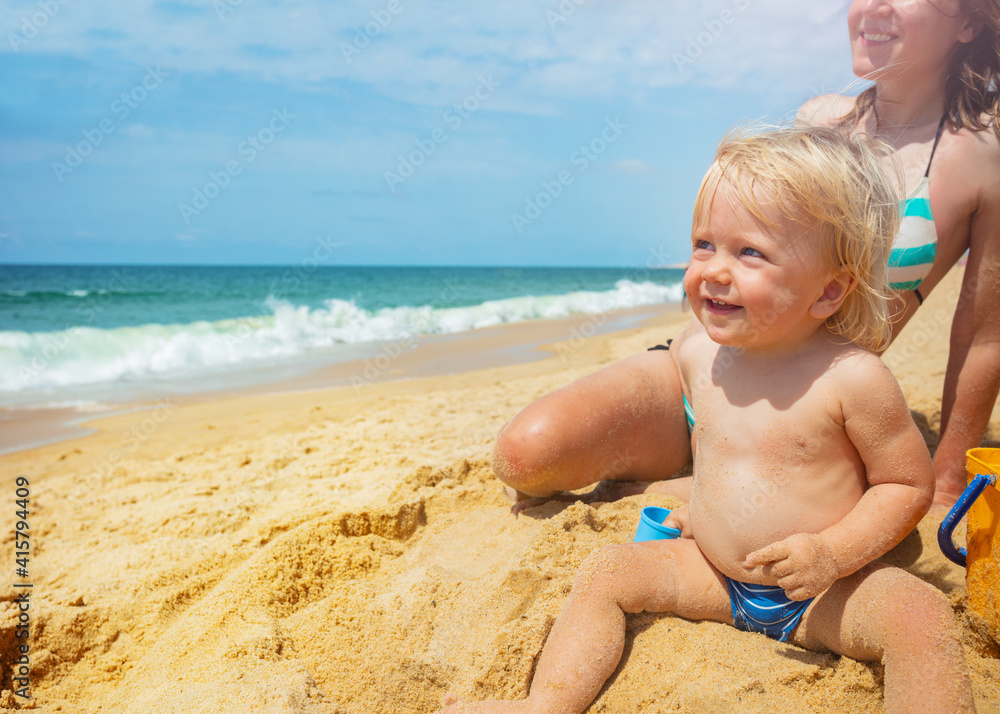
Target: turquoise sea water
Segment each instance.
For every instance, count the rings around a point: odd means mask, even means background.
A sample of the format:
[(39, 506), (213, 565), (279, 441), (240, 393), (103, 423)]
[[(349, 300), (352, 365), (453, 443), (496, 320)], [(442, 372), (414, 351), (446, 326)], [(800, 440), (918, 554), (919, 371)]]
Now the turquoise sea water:
[(274, 267), (106, 266), (0, 266), (0, 406), (64, 404), (79, 398), (81, 388), (172, 378), (187, 378), (317, 352), (332, 361), (349, 358), (345, 346), (413, 338), (417, 335), (455, 333), (493, 325), (677, 301), (682, 295), (681, 270), (629, 268), (546, 268), (303, 266)]

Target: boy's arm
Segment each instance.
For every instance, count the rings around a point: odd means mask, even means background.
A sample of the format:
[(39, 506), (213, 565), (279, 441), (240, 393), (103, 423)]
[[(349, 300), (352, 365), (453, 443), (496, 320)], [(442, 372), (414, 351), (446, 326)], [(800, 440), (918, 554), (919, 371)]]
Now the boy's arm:
[(913, 421), (899, 387), (886, 366), (871, 354), (841, 367), (842, 374), (846, 366), (852, 383), (841, 392), (846, 432), (864, 462), (869, 488), (854, 508), (839, 522), (817, 534), (797, 534), (750, 554), (746, 566), (768, 565), (789, 598), (801, 600), (818, 595), (836, 580), (852, 573), (881, 556), (902, 540), (929, 509), (934, 493), (934, 476), (931, 458), (921, 435)]
[(897, 544), (914, 528), (930, 507), (934, 494), (934, 471), (929, 451), (913, 420), (899, 386), (887, 367), (876, 357), (867, 355), (858, 369), (851, 372), (859, 378), (842, 399), (846, 433), (864, 462), (869, 488), (857, 505), (844, 519), (822, 533), (836, 549), (840, 578), (848, 575), (881, 556)]

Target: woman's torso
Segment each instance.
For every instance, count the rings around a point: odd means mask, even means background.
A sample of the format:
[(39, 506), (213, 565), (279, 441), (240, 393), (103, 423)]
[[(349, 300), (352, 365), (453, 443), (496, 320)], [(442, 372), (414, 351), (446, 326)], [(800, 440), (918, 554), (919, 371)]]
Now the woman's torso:
[[(929, 124), (912, 128), (902, 133), (896, 143), (894, 156), (903, 172), (904, 194), (908, 197), (920, 193), (920, 185), (930, 162), (927, 184), (931, 216), (937, 239), (933, 263), (919, 281), (919, 292), (926, 297), (970, 247), (971, 218), (976, 209), (982, 187), (980, 174), (976, 170), (988, 143), (996, 143), (996, 136), (991, 132), (976, 132), (966, 129), (955, 130), (946, 125), (931, 159), (937, 128), (937, 120)], [(853, 108), (855, 98), (829, 94), (812, 101), (800, 114), (807, 121), (823, 124), (833, 124)], [(917, 300), (908, 300), (903, 318), (896, 329), (902, 327), (917, 307)]]

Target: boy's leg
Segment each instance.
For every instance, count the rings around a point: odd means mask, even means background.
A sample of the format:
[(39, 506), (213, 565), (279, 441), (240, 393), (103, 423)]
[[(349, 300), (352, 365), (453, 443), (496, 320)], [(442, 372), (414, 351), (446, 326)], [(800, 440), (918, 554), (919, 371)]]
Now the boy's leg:
[(579, 380), (530, 404), (512, 419), (498, 437), (493, 456), (494, 468), (499, 478), (523, 497), (547, 497), (560, 492), (580, 489), (605, 479), (651, 481), (670, 477), (689, 462), (691, 453), (677, 368), (668, 351), (660, 350), (636, 355)]
[(582, 712), (591, 703), (620, 661), (624, 646), (626, 613), (649, 612), (668, 612), (693, 620), (713, 620), (732, 623), (731, 607), (724, 577), (709, 563), (692, 539), (679, 539), (609, 546), (592, 553), (580, 569), (571, 593), (546, 642), (537, 664), (528, 699), (517, 702), (476, 704), (459, 711), (498, 712), (523, 711), (535, 714)]
[(793, 643), (811, 649), (825, 649), (863, 661), (882, 661), (884, 665), (884, 703), (887, 712), (975, 712), (971, 685), (957, 623), (952, 610), (943, 593), (901, 569), (881, 564), (871, 564), (836, 583), (810, 606), (793, 634)]

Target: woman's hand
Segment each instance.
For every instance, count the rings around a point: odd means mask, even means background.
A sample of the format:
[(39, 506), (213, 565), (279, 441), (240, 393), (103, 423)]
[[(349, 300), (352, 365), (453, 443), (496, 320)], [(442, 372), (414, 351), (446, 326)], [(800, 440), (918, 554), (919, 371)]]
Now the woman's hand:
[(537, 507), (553, 501), (570, 503), (577, 502), (589, 503), (606, 502), (612, 502), (630, 496), (644, 493), (650, 484), (646, 483), (627, 481), (602, 481), (592, 490), (583, 494), (567, 493), (559, 493), (551, 496), (531, 498), (516, 501), (516, 493), (510, 487), (506, 488), (509, 497), (515, 499), (511, 512), (516, 516), (525, 510)]

